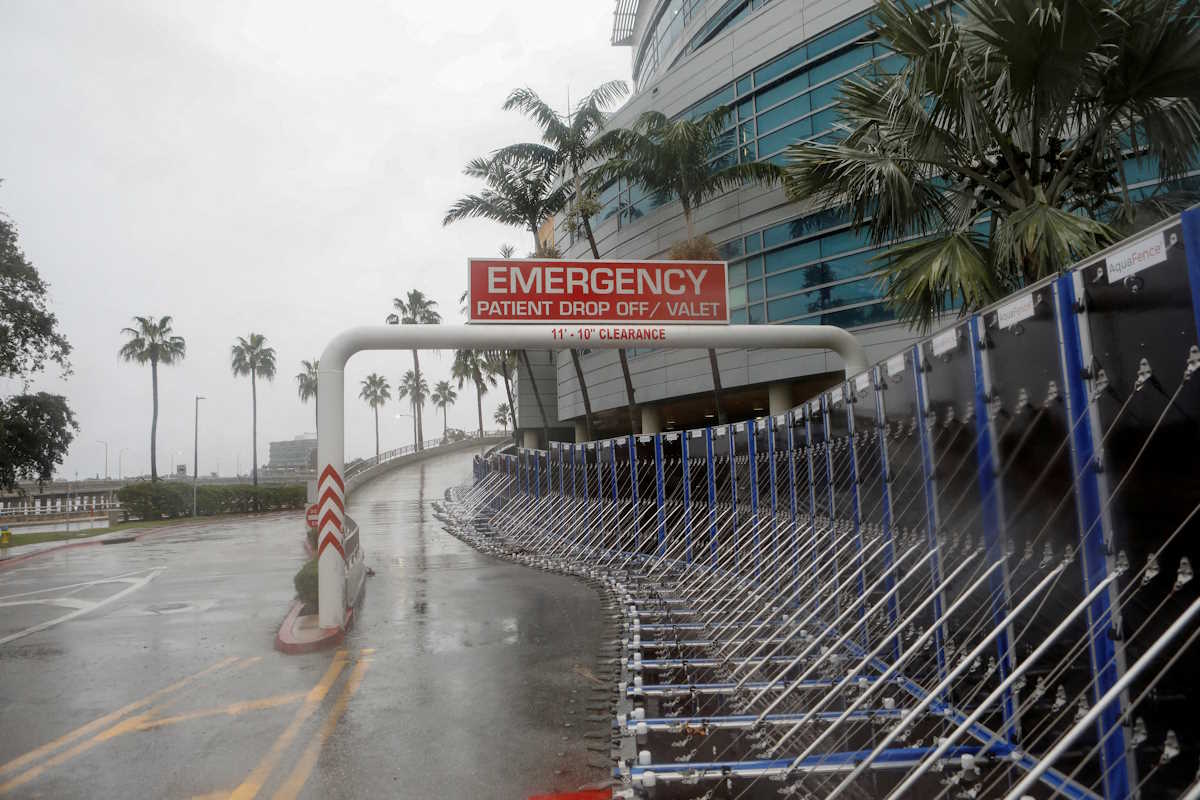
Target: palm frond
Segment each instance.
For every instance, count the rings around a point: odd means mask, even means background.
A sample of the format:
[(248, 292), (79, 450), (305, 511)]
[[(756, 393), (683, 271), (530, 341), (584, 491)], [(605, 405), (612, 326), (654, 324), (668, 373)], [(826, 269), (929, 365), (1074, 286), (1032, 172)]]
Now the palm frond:
[(923, 333), (947, 310), (960, 303), (963, 309), (977, 308), (999, 297), (1000, 293), (994, 281), (984, 236), (965, 230), (931, 237), (895, 246), (876, 260), (886, 261), (886, 270), (880, 279), (885, 291), (885, 297), (899, 318)]

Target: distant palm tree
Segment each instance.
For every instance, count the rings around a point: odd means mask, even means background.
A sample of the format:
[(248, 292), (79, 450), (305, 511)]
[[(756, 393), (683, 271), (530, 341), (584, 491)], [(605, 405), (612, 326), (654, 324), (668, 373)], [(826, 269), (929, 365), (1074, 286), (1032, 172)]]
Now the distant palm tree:
[[(518, 361), (518, 351), (506, 350), (488, 350), (484, 354), (485, 366), (490, 375), (501, 377), (507, 398), (507, 406), (512, 414), (515, 407), (511, 381), (515, 374)], [(515, 414), (512, 418), (515, 431), (516, 427)]]
[[(436, 309), (437, 302), (427, 297), (419, 290), (409, 290), (405, 298), (394, 298), (393, 306), (400, 314), (400, 324), (438, 324), (442, 322), (442, 317)], [(423, 449), (423, 419), (422, 410), (419, 405), (414, 413), (416, 430), (415, 449)], [(422, 376), (419, 363), (418, 350), (413, 347), (412, 352), (416, 380), (420, 381)]]
[(252, 393), (252, 454), (253, 484), (258, 485), (257, 456), (257, 406), (256, 383), (259, 376), (268, 381), (272, 381), (276, 373), (275, 349), (266, 345), (266, 336), (251, 332), (247, 338), (239, 337), (231, 349), (231, 368), (235, 376), (249, 375), (251, 379)]
[(171, 315), (166, 315), (156, 320), (153, 316), (138, 316), (133, 318), (136, 327), (124, 327), (121, 332), (131, 338), (119, 349), (119, 356), (124, 360), (150, 364), (152, 376), (152, 421), (150, 439), (150, 464), (152, 481), (157, 481), (156, 458), (156, 434), (159, 405), (158, 400), (158, 364), (171, 365), (183, 359), (186, 354), (186, 343), (182, 337), (173, 335)]
[(496, 382), (495, 377), (487, 370), (484, 356), (481, 351), (460, 348), (456, 352), (451, 374), (460, 389), (469, 381), (474, 384), (476, 390), (479, 431), (479, 436), (483, 437), (482, 395), (486, 393), (488, 384), (495, 386)]
[(493, 421), (503, 426), (505, 433), (507, 433), (507, 427), (511, 410), (508, 404), (504, 402), (501, 402), (494, 413)]
[(319, 423), (319, 401), (317, 397), (319, 360), (302, 360), (303, 371), (294, 376), (298, 386), (298, 394), (302, 403), (311, 398), (314, 402), (314, 431)]
[(431, 399), (436, 408), (440, 408), (443, 412), (444, 423), (443, 432), (443, 441), (446, 437), (448, 428), (448, 407), (454, 403), (457, 399), (457, 392), (449, 381), (444, 380), (438, 382), (435, 386), (431, 395)]
[(417, 421), (419, 417), (420, 409), (429, 395), (429, 388), (426, 380), (413, 370), (407, 370), (397, 385), (397, 399), (408, 399), (413, 410), (414, 424), (414, 442), (418, 436)]
[(384, 377), (373, 372), (362, 381), (359, 398), (367, 402), (374, 412), (375, 432), (375, 452), (377, 462), (380, 454), (379, 435), (379, 408), (385, 404), (391, 397), (389, 385)]

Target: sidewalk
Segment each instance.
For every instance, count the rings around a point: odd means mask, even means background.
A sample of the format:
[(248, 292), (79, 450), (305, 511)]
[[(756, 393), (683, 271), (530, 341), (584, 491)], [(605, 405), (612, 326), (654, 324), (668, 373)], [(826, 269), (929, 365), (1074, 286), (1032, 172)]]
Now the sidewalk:
[(116, 531), (68, 540), (61, 540), (22, 545), (17, 545), (0, 549), (0, 564), (12, 561), (20, 561), (32, 556), (55, 550), (100, 543), (105, 540), (126, 537), (135, 537), (140, 533), (137, 529), (123, 531)]

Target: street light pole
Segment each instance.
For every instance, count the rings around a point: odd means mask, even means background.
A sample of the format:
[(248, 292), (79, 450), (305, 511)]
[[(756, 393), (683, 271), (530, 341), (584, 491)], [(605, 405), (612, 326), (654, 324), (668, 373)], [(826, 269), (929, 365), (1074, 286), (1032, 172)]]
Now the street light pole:
[(129, 448), (120, 448), (118, 456), (118, 480), (123, 480), (123, 455)]
[(97, 442), (103, 444), (105, 453), (105, 459), (104, 476), (106, 480), (109, 478), (108, 459), (108, 442), (104, 440), (97, 440)]
[(197, 492), (198, 470), (198, 412), (200, 400), (207, 399), (203, 396), (195, 396), (194, 429), (194, 453), (193, 476), (193, 517), (197, 516)]

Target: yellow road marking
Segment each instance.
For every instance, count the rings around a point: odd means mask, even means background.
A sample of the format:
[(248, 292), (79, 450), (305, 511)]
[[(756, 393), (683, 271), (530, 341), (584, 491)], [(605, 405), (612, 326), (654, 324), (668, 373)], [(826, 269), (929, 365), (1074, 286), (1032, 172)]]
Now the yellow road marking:
[(194, 796), (189, 800), (223, 800), (229, 796), (229, 792), (219, 791)]
[(235, 717), (248, 711), (263, 710), (291, 704), (299, 701), (305, 697), (308, 692), (301, 691), (277, 695), (256, 700), (236, 702), (223, 707), (195, 710), (174, 716), (152, 719), (140, 723), (135, 729), (139, 731), (151, 730), (169, 725), (208, 717), (224, 715)]
[(326, 718), (317, 737), (312, 740), (301, 756), (288, 779), (283, 786), (274, 796), (273, 800), (293, 800), (297, 797), (309, 778), (322, 748), (336, 727), (344, 713), (349, 701), (356, 692), (371, 662), (369, 658), (358, 660), (341, 692)]
[[(115, 721), (166, 696), (211, 673), (238, 661), (238, 657), (229, 657), (207, 668), (156, 691), (142, 699), (128, 704), (117, 710), (98, 718), (0, 766), (0, 775), (22, 768), (72, 742), (94, 732)], [(0, 785), (0, 792), (7, 791), (8, 784)]]
[(338, 650), (333, 661), (319, 682), (308, 692), (303, 704), (263, 758), (242, 784), (236, 788), (230, 796), (232, 800), (250, 800), (256, 796), (275, 768), (283, 754), (298, 734), (301, 726), (318, 708), (345, 666), (346, 662), (346, 650)]

